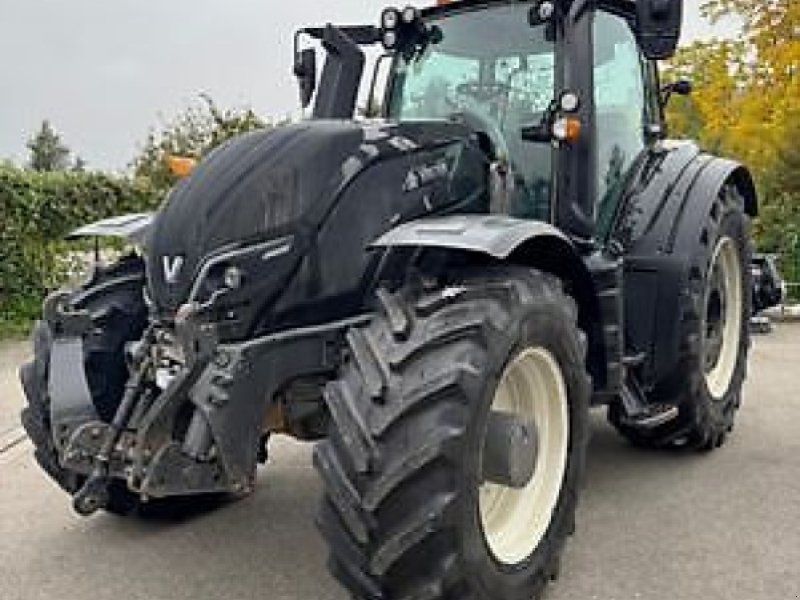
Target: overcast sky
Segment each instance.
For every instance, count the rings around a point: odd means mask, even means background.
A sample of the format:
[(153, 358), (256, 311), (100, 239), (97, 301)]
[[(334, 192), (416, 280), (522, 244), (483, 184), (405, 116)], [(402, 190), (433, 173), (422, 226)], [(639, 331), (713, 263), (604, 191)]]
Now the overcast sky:
[[(0, 35), (0, 158), (25, 160), (25, 142), (45, 118), (50, 120), (69, 146), (95, 168), (125, 169), (150, 129), (195, 101), (202, 91), (211, 95), (222, 107), (251, 106), (259, 115), (280, 117), (297, 110), (297, 90), (290, 72), (292, 32), (302, 25), (328, 23), (375, 23), (385, 2), (367, 0), (3, 0)], [(696, 0), (688, 0), (684, 41), (712, 35), (713, 30), (700, 18)]]

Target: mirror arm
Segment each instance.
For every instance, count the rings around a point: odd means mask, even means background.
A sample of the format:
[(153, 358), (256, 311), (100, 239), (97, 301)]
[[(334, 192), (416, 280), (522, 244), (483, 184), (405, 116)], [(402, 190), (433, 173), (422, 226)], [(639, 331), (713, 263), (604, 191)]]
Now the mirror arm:
[(521, 130), (521, 134), (523, 141), (539, 143), (550, 143), (553, 139), (553, 125), (556, 119), (559, 108), (559, 100), (553, 99), (541, 118), (540, 122), (534, 125), (523, 126)]
[(663, 86), (661, 90), (661, 108), (665, 109), (674, 95), (677, 94), (683, 96), (689, 96), (692, 92), (692, 86), (690, 80), (680, 80)]
[(661, 91), (661, 97), (660, 101), (661, 109), (663, 110), (667, 108), (672, 97), (673, 93), (671, 86), (665, 86)]
[[(380, 42), (381, 38), (380, 30), (373, 26), (338, 26), (335, 28), (352, 40), (356, 45), (363, 46), (368, 46)], [(318, 41), (324, 41), (327, 34), (327, 27), (309, 27), (301, 30), (300, 32), (308, 35), (312, 38)]]
[(541, 123), (536, 125), (526, 126), (521, 129), (521, 135), (523, 140), (528, 142), (543, 143), (549, 143), (552, 139), (552, 129), (547, 123)]
[(570, 20), (573, 22), (577, 21), (583, 14), (587, 10), (590, 8), (590, 0), (576, 0), (570, 8), (569, 15)]

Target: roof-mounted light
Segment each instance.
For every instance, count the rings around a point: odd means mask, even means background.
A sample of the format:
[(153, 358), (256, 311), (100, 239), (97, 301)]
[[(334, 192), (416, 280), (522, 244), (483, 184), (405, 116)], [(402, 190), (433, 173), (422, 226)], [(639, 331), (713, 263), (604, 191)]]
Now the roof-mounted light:
[(402, 12), (402, 19), (404, 24), (408, 25), (412, 24), (417, 21), (420, 17), (420, 13), (418, 9), (412, 6), (407, 6)]
[(396, 47), (398, 38), (397, 34), (395, 30), (388, 30), (383, 33), (382, 43), (387, 50), (392, 50)]
[(389, 8), (384, 10), (381, 17), (381, 25), (384, 30), (393, 30), (397, 28), (400, 24), (401, 16), (400, 11), (394, 8)]

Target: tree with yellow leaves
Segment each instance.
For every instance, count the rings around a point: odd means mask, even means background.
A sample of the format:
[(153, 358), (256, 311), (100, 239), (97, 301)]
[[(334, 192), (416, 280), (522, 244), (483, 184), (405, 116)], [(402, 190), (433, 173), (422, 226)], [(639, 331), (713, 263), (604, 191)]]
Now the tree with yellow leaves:
[[(761, 218), (756, 227), (757, 238), (766, 251), (796, 252), (794, 239), (800, 231), (800, 3), (795, 0), (707, 0), (703, 5), (703, 12), (711, 21), (733, 15), (742, 21), (741, 36), (735, 40), (716, 40), (694, 44), (681, 50), (668, 70), (668, 77), (693, 80), (695, 91), (690, 98), (675, 99), (669, 108), (669, 119), (673, 134), (696, 139), (707, 149), (737, 158), (749, 166), (756, 174), (762, 198)], [(784, 263), (792, 271), (798, 259), (792, 258)], [(800, 272), (793, 276), (800, 281)]]

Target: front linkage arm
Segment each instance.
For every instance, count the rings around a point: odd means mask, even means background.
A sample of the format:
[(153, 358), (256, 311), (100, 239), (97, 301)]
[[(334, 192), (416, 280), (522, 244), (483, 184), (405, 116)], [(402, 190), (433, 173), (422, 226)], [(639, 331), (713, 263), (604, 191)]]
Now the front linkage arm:
[(94, 466), (90, 475), (73, 499), (73, 507), (80, 515), (89, 516), (107, 504), (108, 500), (108, 489), (110, 482), (110, 467), (112, 455), (122, 433), (126, 428), (142, 391), (144, 379), (152, 364), (151, 347), (154, 339), (153, 328), (146, 331), (141, 344), (137, 346), (132, 359), (132, 375), (126, 384), (123, 398), (109, 427), (105, 429), (103, 441), (99, 451), (94, 457)]

